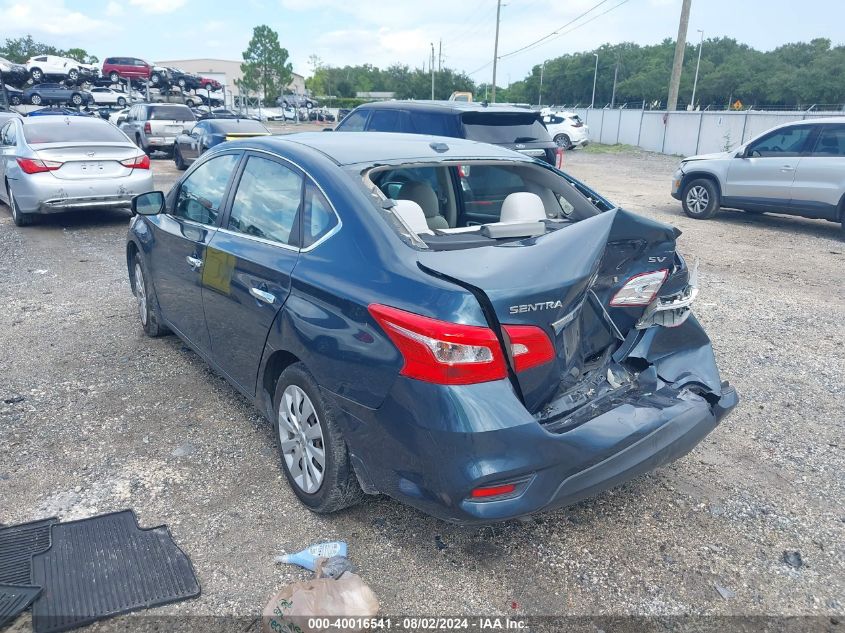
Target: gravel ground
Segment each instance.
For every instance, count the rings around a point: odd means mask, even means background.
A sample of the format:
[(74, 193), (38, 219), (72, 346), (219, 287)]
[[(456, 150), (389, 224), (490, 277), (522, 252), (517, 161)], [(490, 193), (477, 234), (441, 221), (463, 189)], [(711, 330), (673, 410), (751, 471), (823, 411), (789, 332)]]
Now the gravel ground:
[[(668, 191), (675, 158), (636, 152), (600, 154), (568, 152), (567, 169), (626, 208), (682, 228), (681, 251), (701, 258), (702, 292), (695, 308), (713, 340), (722, 375), (738, 387), (742, 404), (698, 448), (678, 462), (575, 506), (526, 520), (477, 528), (452, 527), (382, 496), (336, 516), (315, 516), (299, 505), (280, 473), (270, 427), (252, 407), (174, 336), (153, 340), (143, 337), (130, 292), (123, 254), (128, 215), (116, 212), (56, 216), (32, 228), (16, 229), (5, 206), (0, 212), (0, 523), (11, 524), (54, 515), (69, 519), (132, 507), (145, 527), (165, 523), (192, 560), (204, 592), (199, 599), (159, 609), (155, 613), (246, 617), (258, 613), (270, 596), (287, 583), (308, 577), (304, 570), (273, 564), (273, 556), (323, 539), (347, 539), (352, 559), (389, 614), (755, 615), (813, 615), (842, 617), (845, 612), (845, 487), (842, 431), (845, 420), (845, 352), (843, 338), (845, 248), (835, 225), (819, 221), (724, 212), (706, 223), (685, 218)], [(168, 189), (179, 175), (168, 160), (153, 160), (157, 187)], [(29, 630), (28, 614), (16, 621), (15, 630)]]

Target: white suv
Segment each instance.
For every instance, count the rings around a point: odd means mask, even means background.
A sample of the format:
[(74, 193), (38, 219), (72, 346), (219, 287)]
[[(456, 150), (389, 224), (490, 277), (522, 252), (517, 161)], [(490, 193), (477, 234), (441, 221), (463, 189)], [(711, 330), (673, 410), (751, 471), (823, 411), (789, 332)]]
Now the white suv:
[(80, 76), (83, 72), (83, 64), (73, 59), (51, 55), (41, 55), (30, 58), (25, 64), (33, 81), (37, 83), (44, 81), (45, 77), (69, 80), (74, 83), (78, 81)]
[(555, 142), (565, 149), (572, 149), (589, 145), (589, 128), (576, 113), (567, 111), (557, 111), (552, 108), (543, 108), (541, 112), (543, 122)]
[(776, 213), (845, 222), (845, 116), (821, 119), (811, 119), (785, 124), (774, 128), (729, 152), (695, 156), (684, 159), (674, 174), (671, 195), (682, 202), (683, 210), (690, 217), (703, 220), (712, 217), (721, 207), (739, 209), (752, 213)]

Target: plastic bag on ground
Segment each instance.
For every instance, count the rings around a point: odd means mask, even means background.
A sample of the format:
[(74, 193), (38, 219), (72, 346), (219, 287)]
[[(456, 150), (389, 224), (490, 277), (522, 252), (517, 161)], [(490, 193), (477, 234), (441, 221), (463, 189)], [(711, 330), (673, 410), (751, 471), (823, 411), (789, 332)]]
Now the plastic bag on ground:
[[(346, 572), (339, 579), (323, 578), (294, 583), (284, 587), (269, 601), (262, 614), (262, 624), (261, 629), (263, 633), (277, 633), (300, 630), (304, 633), (315, 633), (323, 629), (309, 627), (309, 620), (315, 618), (359, 617), (363, 618), (376, 616), (379, 608), (378, 600), (370, 588), (354, 573)], [(362, 630), (348, 628), (344, 631), (355, 631)]]

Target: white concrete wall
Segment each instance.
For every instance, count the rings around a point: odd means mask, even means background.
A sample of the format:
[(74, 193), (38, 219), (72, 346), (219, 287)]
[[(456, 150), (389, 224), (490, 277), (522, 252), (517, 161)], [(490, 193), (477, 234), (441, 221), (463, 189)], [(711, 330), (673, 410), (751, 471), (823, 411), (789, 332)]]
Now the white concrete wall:
[(590, 128), (590, 141), (596, 143), (633, 145), (649, 151), (686, 156), (723, 151), (735, 147), (777, 125), (805, 119), (835, 116), (845, 116), (845, 113), (726, 111), (687, 112), (681, 111), (668, 113), (664, 111), (621, 110), (580, 108), (575, 110)]

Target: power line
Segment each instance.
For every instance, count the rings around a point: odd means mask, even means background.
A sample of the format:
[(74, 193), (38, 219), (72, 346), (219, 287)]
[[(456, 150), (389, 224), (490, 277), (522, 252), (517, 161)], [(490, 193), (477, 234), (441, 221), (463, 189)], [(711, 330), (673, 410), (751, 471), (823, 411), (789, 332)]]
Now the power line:
[(550, 40), (549, 41), (570, 33), (578, 29), (603, 16), (617, 8), (627, 3), (630, 0), (623, 0), (617, 4), (581, 23), (576, 25), (569, 29), (560, 33)]
[(560, 30), (576, 22), (609, 0), (600, 0), (597, 4), (575, 18), (543, 37), (518, 49), (502, 55), (501, 58), (509, 57), (523, 51), (535, 46), (540, 43), (558, 34)]

